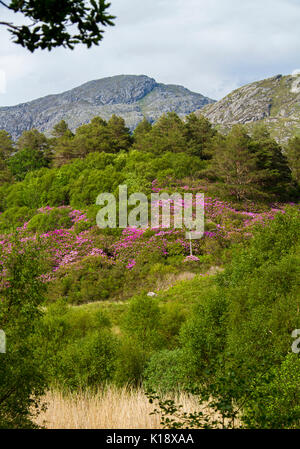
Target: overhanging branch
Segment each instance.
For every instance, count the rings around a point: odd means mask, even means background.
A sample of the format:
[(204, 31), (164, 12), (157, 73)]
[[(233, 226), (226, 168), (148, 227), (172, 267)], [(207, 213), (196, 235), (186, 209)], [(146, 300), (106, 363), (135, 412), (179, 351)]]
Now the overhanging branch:
[(16, 26), (11, 23), (5, 22), (0, 22), (0, 25), (4, 25), (10, 28), (17, 30), (21, 29), (20, 28)]
[(2, 1), (0, 0), (0, 4), (1, 4), (8, 9), (10, 9), (10, 7)]

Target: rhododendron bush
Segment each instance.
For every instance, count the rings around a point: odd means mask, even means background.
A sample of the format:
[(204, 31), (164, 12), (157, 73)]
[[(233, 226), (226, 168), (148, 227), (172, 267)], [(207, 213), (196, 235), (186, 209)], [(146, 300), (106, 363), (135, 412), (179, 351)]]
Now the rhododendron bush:
[[(232, 242), (250, 238), (253, 227), (258, 224), (264, 226), (278, 214), (285, 212), (285, 205), (279, 205), (263, 212), (255, 212), (235, 209), (231, 204), (206, 195), (204, 200), (205, 220), (205, 230), (202, 239), (189, 241), (186, 237), (184, 229), (150, 228), (125, 228), (114, 235), (113, 230), (100, 230), (91, 219), (87, 218), (87, 210), (81, 210), (66, 206), (53, 207), (47, 206), (37, 209), (34, 216), (17, 229), (17, 237), (24, 244), (29, 241), (36, 242), (38, 251), (45, 251), (48, 263), (48, 269), (43, 275), (43, 281), (56, 284), (52, 295), (66, 295), (71, 302), (81, 302), (98, 299), (106, 299), (118, 293), (126, 297), (126, 284), (130, 293), (141, 287), (138, 280), (149, 277), (149, 267), (156, 263), (168, 266), (170, 270), (182, 270), (185, 263), (189, 262), (189, 269), (204, 275), (210, 265), (221, 263), (223, 249), (228, 248)], [(13, 233), (2, 235), (0, 241), (1, 249), (2, 283), (5, 283), (5, 257), (11, 252)], [(74, 292), (74, 283), (80, 284), (81, 294)], [(159, 190), (156, 179), (152, 184), (153, 192)], [(187, 191), (189, 186), (184, 186), (181, 191)], [(156, 279), (149, 279), (150, 285)], [(88, 287), (88, 283), (95, 284)], [(147, 284), (145, 279), (144, 289)], [(128, 287), (132, 285), (133, 290)], [(93, 294), (88, 293), (92, 290)]]

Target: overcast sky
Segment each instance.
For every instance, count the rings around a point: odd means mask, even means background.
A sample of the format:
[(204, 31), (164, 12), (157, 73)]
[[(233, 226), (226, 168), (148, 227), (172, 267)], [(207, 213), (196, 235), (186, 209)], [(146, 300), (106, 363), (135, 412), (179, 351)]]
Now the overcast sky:
[[(57, 49), (51, 52), (39, 51), (33, 54), (11, 42), (9, 34), (4, 28), (0, 26), (0, 106), (12, 105), (54, 93), (59, 93), (91, 80), (119, 74), (144, 74), (150, 76), (163, 83), (179, 84), (215, 99), (220, 99), (232, 90), (244, 84), (278, 74), (289, 74), (300, 67), (300, 0), (116, 0), (112, 0), (111, 13), (117, 16), (115, 27), (108, 27), (101, 45), (89, 50), (82, 46), (73, 51), (65, 49)], [(4, 7), (0, 5), (0, 19), (14, 19), (13, 15), (9, 17)]]

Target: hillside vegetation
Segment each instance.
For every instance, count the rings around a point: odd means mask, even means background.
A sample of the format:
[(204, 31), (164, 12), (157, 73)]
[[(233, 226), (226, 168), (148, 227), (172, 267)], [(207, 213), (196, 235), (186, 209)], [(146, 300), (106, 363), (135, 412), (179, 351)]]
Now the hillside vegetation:
[[(106, 388), (132, 388), (140, 395), (141, 387), (155, 404), (163, 427), (199, 427), (298, 428), (300, 424), (300, 358), (292, 349), (292, 332), (300, 327), (299, 302), (300, 215), (299, 210), (299, 141), (297, 137), (290, 140), (285, 152), (260, 123), (250, 131), (242, 125), (236, 125), (224, 136), (205, 117), (192, 114), (183, 121), (175, 112), (165, 114), (153, 125), (144, 119), (131, 134), (123, 119), (114, 115), (107, 122), (98, 116), (72, 133), (65, 121), (56, 124), (50, 138), (36, 130), (25, 131), (15, 143), (6, 131), (0, 131), (0, 328), (5, 331), (9, 345), (0, 367), (0, 427), (33, 427), (37, 424), (42, 397), (51, 389), (54, 395), (71, 394), (99, 395)], [(96, 198), (100, 193), (111, 192), (118, 198), (119, 185), (128, 185), (128, 193), (141, 192), (150, 197), (151, 193), (204, 193), (205, 229), (203, 238), (191, 242), (186, 239), (185, 229), (150, 228), (100, 229), (96, 224)], [(184, 414), (177, 393), (192, 395), (199, 407)]]

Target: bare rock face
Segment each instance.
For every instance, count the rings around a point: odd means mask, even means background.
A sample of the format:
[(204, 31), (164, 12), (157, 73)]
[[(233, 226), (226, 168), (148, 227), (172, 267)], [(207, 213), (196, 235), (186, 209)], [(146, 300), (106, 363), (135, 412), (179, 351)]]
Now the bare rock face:
[(100, 116), (107, 121), (114, 114), (124, 117), (127, 127), (133, 130), (144, 117), (153, 122), (159, 118), (164, 112), (175, 111), (179, 116), (184, 116), (215, 101), (200, 94), (192, 92), (181, 86), (159, 84), (153, 79), (143, 75), (139, 76), (133, 75), (121, 75), (89, 82), (71, 90), (57, 95), (51, 95), (26, 103), (11, 107), (0, 107), (0, 129), (4, 129), (11, 134), (14, 139), (18, 138), (24, 130), (35, 128), (49, 135), (55, 124), (64, 119), (73, 131), (79, 126), (90, 121), (94, 116)]
[(228, 129), (235, 124), (245, 124), (251, 129), (254, 123), (261, 122), (265, 123), (276, 140), (284, 144), (293, 135), (300, 132), (300, 74), (286, 76), (278, 75), (271, 78), (256, 82), (242, 87), (234, 91), (218, 102), (204, 107), (199, 113), (207, 117), (213, 124), (218, 125), (224, 130)]

